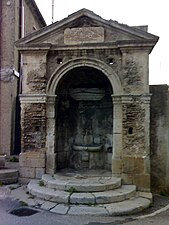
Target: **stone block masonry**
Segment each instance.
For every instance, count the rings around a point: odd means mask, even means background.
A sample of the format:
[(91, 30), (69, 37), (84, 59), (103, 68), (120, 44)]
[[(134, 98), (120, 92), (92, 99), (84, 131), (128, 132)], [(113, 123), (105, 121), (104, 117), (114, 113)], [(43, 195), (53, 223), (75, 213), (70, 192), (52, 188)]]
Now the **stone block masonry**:
[(19, 171), (20, 175), (20, 180), (25, 182), (30, 180), (31, 179), (40, 179), (45, 172), (45, 164), (46, 150), (44, 149), (41, 150), (24, 152), (20, 153), (19, 160), (20, 167)]
[(24, 151), (36, 149), (40, 149), (45, 147), (46, 133), (46, 105), (42, 103), (35, 103), (33, 104), (24, 104), (23, 108), (22, 109), (22, 115), (20, 116), (24, 117), (24, 121), (21, 121), (22, 125), (22, 133), (25, 135), (22, 135), (22, 150)]

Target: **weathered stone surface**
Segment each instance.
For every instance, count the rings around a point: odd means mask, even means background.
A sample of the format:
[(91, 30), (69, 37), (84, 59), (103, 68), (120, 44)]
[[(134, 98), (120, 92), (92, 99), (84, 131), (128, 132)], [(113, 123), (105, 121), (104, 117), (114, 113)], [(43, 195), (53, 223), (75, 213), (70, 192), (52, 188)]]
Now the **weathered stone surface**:
[(150, 203), (151, 202), (147, 199), (143, 198), (139, 197), (141, 198), (136, 198), (131, 200), (127, 200), (122, 202), (111, 204), (105, 205), (106, 210), (110, 213), (108, 214), (112, 216), (121, 215), (129, 215), (135, 213), (137, 213), (148, 207), (149, 207)]
[[(51, 27), (47, 27), (44, 34), (44, 30), (32, 39), (28, 38), (17, 42), (19, 47), (23, 50), (24, 59), (23, 94), (21, 97), (21, 101), (22, 114), (21, 118), (22, 136), (22, 146), (25, 151), (47, 147), (46, 162), (46, 172), (52, 175), (58, 170), (67, 167), (78, 169), (107, 169), (111, 170), (115, 176), (122, 176), (126, 173), (126, 178), (123, 182), (135, 184), (135, 181), (142, 188), (149, 188), (150, 169), (149, 168), (150, 161), (148, 156), (150, 155), (149, 146), (149, 113), (150, 99), (148, 82), (148, 56), (159, 37), (150, 34), (145, 31), (131, 28), (115, 22), (102, 19), (90, 11), (84, 9)], [(78, 191), (100, 191), (113, 189), (118, 187), (120, 183), (114, 185), (112, 182), (102, 183), (95, 185), (95, 182), (88, 184), (83, 183), (80, 188), (78, 183), (68, 182), (65, 187), (66, 191), (74, 187)], [(28, 103), (22, 99), (25, 95), (26, 98), (31, 95), (47, 95), (39, 101), (35, 102), (31, 96)], [(94, 88), (98, 90), (102, 90), (103, 94), (101, 99), (96, 96), (92, 97), (91, 92)], [(83, 98), (74, 100), (71, 94), (74, 91), (80, 90), (79, 96), (83, 96)], [(96, 152), (89, 151), (90, 146), (102, 145)], [(73, 148), (74, 145), (82, 146), (81, 151)], [(55, 182), (51, 181), (47, 184), (51, 187), (55, 187)], [(140, 180), (141, 175), (144, 178), (145, 186)], [(32, 46), (24, 45), (31, 42)], [(63, 181), (60, 187), (64, 188)], [(84, 99), (83, 95), (90, 97)], [(113, 155), (113, 159), (108, 158)], [(114, 28), (118, 26), (118, 30)]]
[(27, 167), (20, 167), (19, 169), (19, 173), (21, 178), (35, 178), (35, 168)]
[(45, 174), (45, 168), (36, 168), (35, 174), (35, 178), (40, 179), (41, 179), (43, 174)]
[(168, 85), (151, 85), (150, 87), (150, 91), (152, 95), (151, 105), (150, 112), (150, 116), (151, 120), (150, 125), (150, 137), (151, 159), (151, 182), (152, 190), (156, 192), (160, 192), (169, 193), (169, 169), (168, 164), (169, 160), (168, 153), (168, 143), (169, 145), (168, 138), (168, 133), (169, 125), (168, 127), (169, 116), (168, 118), (169, 112), (168, 114), (169, 106), (169, 98)]
[(69, 207), (65, 205), (60, 204), (58, 205), (52, 209), (50, 211), (54, 213), (62, 214), (63, 215), (67, 214), (67, 213), (69, 209)]
[(45, 200), (58, 203), (68, 203), (70, 194), (69, 192), (61, 191), (58, 190), (56, 191), (53, 189), (48, 188), (44, 186), (40, 186), (39, 181), (33, 180), (28, 184), (28, 189), (31, 194), (37, 196), (39, 198), (45, 199)]
[(38, 158), (40, 159), (36, 158), (30, 157), (28, 158), (27, 158), (24, 160), (20, 160), (20, 165), (21, 167), (25, 167), (36, 168), (34, 167), (39, 168), (44, 168), (45, 166), (45, 158), (42, 159)]
[[(19, 140), (19, 132), (15, 133), (16, 132), (15, 127), (19, 126), (19, 116), (17, 119), (18, 121), (15, 121), (16, 117), (15, 116), (17, 106), (16, 104), (18, 84), (18, 80), (19, 78), (14, 75), (14, 70), (20, 73), (18, 66), (19, 60), (18, 50), (14, 46), (15, 41), (19, 39), (20, 37), (19, 27), (20, 15), (16, 9), (19, 9), (19, 1), (8, 2), (6, 1), (2, 1), (0, 6), (1, 10), (1, 15), (3, 18), (3, 22), (1, 19), (1, 35), (0, 39), (1, 45), (0, 57), (1, 61), (0, 72), (1, 99), (0, 118), (0, 153), (5, 153), (9, 156), (14, 153), (14, 136), (16, 135)], [(36, 6), (31, 5), (29, 2), (25, 1), (23, 2), (24, 10), (24, 36), (33, 32), (33, 27), (36, 27), (37, 30), (45, 26), (45, 22), (39, 15), (39, 10), (35, 10)], [(19, 147), (16, 142), (16, 147), (15, 151), (20, 151)], [(18, 111), (16, 116), (18, 116)]]
[(70, 203), (75, 204), (94, 204), (95, 202), (95, 198), (93, 194), (89, 193), (73, 193), (70, 197)]
[(122, 186), (122, 187), (112, 191), (99, 192), (91, 193), (95, 196), (95, 200), (97, 204), (101, 204), (117, 202), (123, 201), (132, 197), (135, 196), (136, 190), (136, 186), (132, 185), (124, 185), (126, 186)]
[(53, 188), (60, 190), (64, 190), (69, 191), (73, 188), (75, 191), (82, 192), (92, 192), (99, 191), (112, 190), (117, 188), (121, 186), (121, 178), (109, 177), (89, 177), (91, 178), (83, 177), (83, 176), (79, 179), (80, 178), (59, 175), (55, 174), (57, 175), (54, 175), (54, 178), (49, 175), (46, 175), (42, 176), (42, 178), (48, 187)]
[(70, 28), (72, 29), (67, 28), (64, 32), (64, 43), (67, 44), (74, 44), (91, 43), (104, 42), (104, 28), (102, 27), (82, 27), (78, 28)]
[(18, 179), (19, 174), (17, 169), (0, 169), (0, 182), (4, 183), (2, 184), (8, 184), (15, 183), (19, 180)]
[(68, 212), (69, 215), (86, 215), (101, 216), (108, 216), (108, 212), (104, 207), (94, 206), (72, 206)]
[(45, 148), (46, 140), (46, 105), (43, 103), (32, 103), (34, 104), (27, 103), (29, 104), (25, 104), (22, 109), (22, 113), (21, 118), (24, 118), (24, 121), (21, 120), (21, 123), (22, 131), (25, 135), (22, 136), (21, 142), (22, 146), (22, 150), (34, 150), (41, 149)]
[(42, 176), (45, 172), (45, 162), (46, 164), (45, 155), (45, 150), (38, 150), (40, 151), (24, 152), (20, 153), (19, 159), (20, 169), (20, 174), (22, 178), (41, 178)]
[(54, 208), (57, 204), (49, 201), (45, 201), (41, 206), (42, 209), (46, 210), (50, 210)]

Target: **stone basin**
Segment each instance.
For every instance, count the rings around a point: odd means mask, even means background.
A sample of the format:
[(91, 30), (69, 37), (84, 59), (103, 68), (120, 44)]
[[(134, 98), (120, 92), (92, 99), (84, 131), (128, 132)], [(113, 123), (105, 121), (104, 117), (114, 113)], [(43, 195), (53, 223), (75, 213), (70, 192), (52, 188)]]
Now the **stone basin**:
[(94, 145), (73, 145), (73, 150), (78, 151), (84, 151), (93, 152), (97, 152), (102, 150), (102, 145), (96, 145), (92, 144)]

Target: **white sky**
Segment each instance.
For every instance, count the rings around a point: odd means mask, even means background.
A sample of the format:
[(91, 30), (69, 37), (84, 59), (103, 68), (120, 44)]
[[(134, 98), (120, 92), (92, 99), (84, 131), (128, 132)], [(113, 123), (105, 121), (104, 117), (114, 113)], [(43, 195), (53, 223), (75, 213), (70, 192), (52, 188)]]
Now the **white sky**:
[[(142, 1), (134, 0), (103, 0), (105, 1), (97, 0), (60, 0), (58, 1), (54, 0), (54, 21), (58, 21), (79, 10), (85, 8), (92, 11), (107, 20), (111, 19), (126, 24), (130, 26), (137, 25), (148, 25), (149, 29), (147, 30), (151, 33), (156, 35), (160, 37), (160, 39), (150, 55), (150, 71), (149, 69), (150, 84), (169, 84), (169, 41), (168, 37), (169, 33), (169, 15), (168, 0), (140, 0)], [(52, 20), (52, 0), (35, 0), (47, 24), (50, 24)]]

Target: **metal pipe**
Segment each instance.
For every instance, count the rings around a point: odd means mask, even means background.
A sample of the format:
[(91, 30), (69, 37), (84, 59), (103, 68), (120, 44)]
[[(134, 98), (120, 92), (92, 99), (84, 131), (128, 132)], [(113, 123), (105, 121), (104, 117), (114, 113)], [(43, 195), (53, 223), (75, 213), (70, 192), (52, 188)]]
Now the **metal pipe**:
[(52, 24), (54, 21), (54, 0), (52, 0)]

